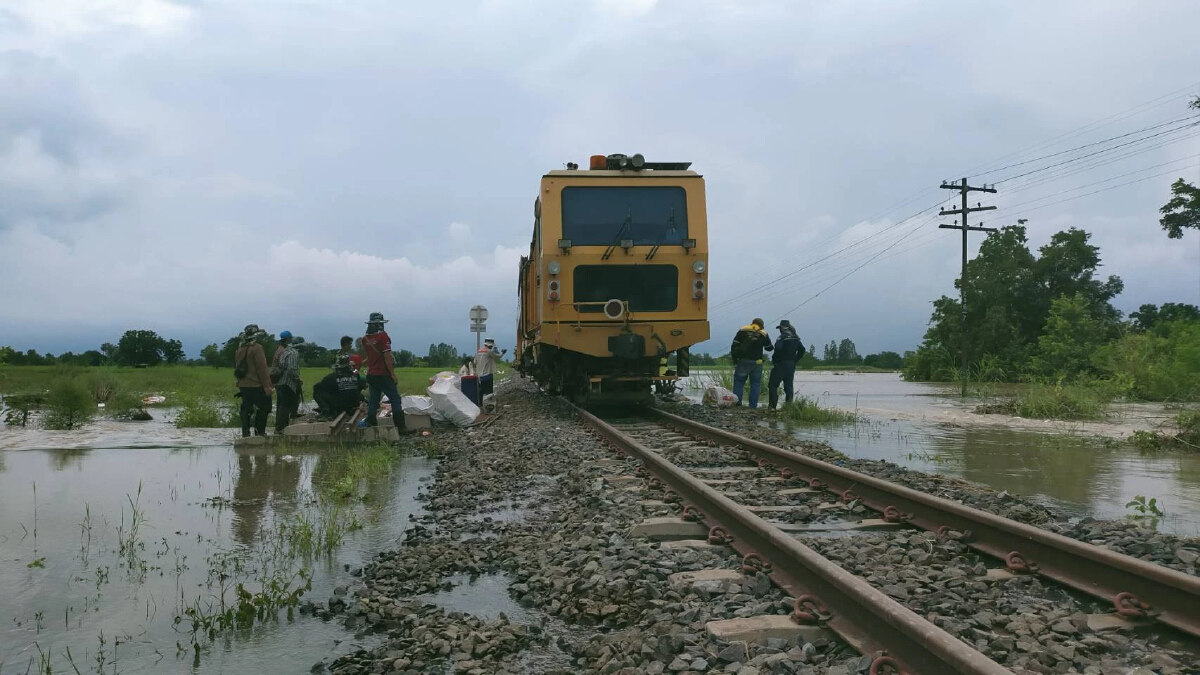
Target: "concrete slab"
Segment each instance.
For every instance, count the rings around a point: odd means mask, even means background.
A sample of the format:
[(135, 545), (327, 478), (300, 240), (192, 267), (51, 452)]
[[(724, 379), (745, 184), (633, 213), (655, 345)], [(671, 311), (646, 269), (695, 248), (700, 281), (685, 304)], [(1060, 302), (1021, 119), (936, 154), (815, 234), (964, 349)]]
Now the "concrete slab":
[(661, 549), (684, 549), (707, 550), (723, 549), (732, 550), (730, 547), (720, 544), (711, 544), (705, 539), (683, 539), (681, 540), (673, 540), (663, 541), (661, 545)]
[(701, 524), (684, 520), (678, 517), (655, 517), (646, 519), (631, 528), (629, 537), (645, 537), (657, 539), (693, 539), (699, 537), (707, 537), (708, 528)]
[(711, 636), (726, 642), (748, 642), (765, 645), (768, 638), (776, 638), (785, 640), (792, 645), (811, 642), (819, 638), (831, 639), (835, 637), (831, 631), (815, 626), (807, 626), (794, 623), (788, 615), (764, 615), (751, 617), (739, 618), (708, 622), (705, 627), (706, 632)]
[(1087, 616), (1087, 625), (1089, 629), (1094, 632), (1099, 632), (1117, 630), (1126, 630), (1136, 628), (1137, 624), (1127, 620), (1115, 614), (1093, 614)]
[(805, 494), (815, 494), (823, 491), (805, 487), (801, 488), (789, 488), (778, 491), (777, 494), (781, 496), (787, 496)]
[(1016, 575), (1008, 570), (1003, 568), (993, 568), (988, 570), (984, 577), (984, 581), (998, 582), (999, 581), (1006, 581), (1015, 577)]
[(304, 423), (292, 424), (284, 429), (284, 435), (291, 436), (329, 434), (329, 424), (321, 422), (320, 423)]
[(900, 528), (904, 524), (890, 522), (880, 519), (864, 519), (857, 521), (845, 521), (826, 523), (795, 524), (791, 523), (770, 523), (775, 527), (785, 532), (793, 533), (814, 532), (884, 530)]
[(419, 415), (407, 413), (404, 413), (405, 424), (407, 429), (426, 429), (432, 426), (430, 415)]
[(739, 583), (746, 577), (739, 571), (724, 569), (708, 569), (690, 572), (682, 572), (671, 574), (668, 578), (669, 583), (673, 589), (682, 592), (698, 586), (708, 588), (710, 592), (715, 591), (730, 584)]

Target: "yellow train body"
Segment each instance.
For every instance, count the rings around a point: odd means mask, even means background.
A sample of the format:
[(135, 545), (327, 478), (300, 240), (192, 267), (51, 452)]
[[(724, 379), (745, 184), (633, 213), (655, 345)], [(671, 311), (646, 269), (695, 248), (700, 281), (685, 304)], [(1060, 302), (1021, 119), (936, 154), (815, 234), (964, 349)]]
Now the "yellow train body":
[(618, 155), (593, 159), (593, 169), (552, 171), (543, 176), (535, 206), (535, 219), (529, 256), (522, 258), (519, 279), (520, 307), (517, 334), (517, 370), (548, 388), (583, 397), (617, 390), (649, 393), (649, 381), (664, 378), (663, 366), (669, 354), (677, 355), (676, 374), (686, 374), (689, 347), (709, 338), (707, 314), (708, 247), (704, 179), (683, 164), (637, 164), (643, 168), (613, 168), (614, 164), (629, 166), (629, 159)]

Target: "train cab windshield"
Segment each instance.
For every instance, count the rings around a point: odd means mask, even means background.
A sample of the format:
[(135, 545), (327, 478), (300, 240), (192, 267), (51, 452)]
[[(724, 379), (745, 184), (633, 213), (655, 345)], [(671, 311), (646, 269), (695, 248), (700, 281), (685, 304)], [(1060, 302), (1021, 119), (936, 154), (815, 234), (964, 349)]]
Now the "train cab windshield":
[(608, 246), (616, 239), (632, 240), (634, 246), (678, 245), (688, 238), (688, 226), (685, 189), (677, 186), (572, 186), (563, 188), (561, 197), (563, 238), (571, 240), (574, 246)]

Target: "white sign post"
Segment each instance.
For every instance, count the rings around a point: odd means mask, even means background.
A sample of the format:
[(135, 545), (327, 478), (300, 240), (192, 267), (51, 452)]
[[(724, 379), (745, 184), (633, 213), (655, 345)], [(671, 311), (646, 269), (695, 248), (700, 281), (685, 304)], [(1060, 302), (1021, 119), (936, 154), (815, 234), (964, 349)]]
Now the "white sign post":
[(469, 317), (471, 321), (471, 332), (476, 333), (477, 353), (480, 348), (481, 334), (486, 331), (486, 320), (488, 317), (488, 309), (480, 304), (472, 307), (469, 313)]

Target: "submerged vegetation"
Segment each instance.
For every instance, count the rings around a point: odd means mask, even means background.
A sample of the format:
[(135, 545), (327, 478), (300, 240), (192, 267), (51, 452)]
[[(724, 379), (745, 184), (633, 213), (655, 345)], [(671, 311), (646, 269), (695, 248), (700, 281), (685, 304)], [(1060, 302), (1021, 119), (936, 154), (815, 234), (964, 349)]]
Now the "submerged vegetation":
[(780, 415), (787, 425), (808, 426), (836, 426), (854, 424), (858, 418), (856, 414), (852, 412), (822, 406), (816, 397), (797, 396), (791, 403), (784, 403), (780, 410)]

